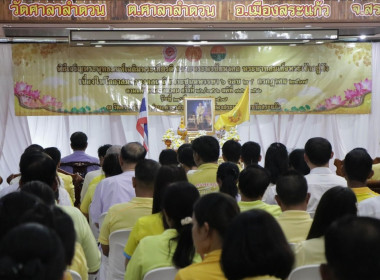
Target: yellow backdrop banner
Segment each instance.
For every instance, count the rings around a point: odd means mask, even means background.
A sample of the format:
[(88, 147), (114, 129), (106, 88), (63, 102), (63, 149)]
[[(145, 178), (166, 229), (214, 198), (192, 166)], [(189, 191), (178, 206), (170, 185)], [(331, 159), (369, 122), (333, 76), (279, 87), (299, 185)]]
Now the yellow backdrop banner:
[(371, 51), (371, 44), (366, 43), (358, 44), (350, 43), (297, 46), (196, 46), (182, 47), (168, 46), (98, 47), (73, 47), (63, 44), (27, 44), (13, 45), (15, 109), (17, 115), (105, 114), (137, 114), (142, 97), (144, 86), (148, 87), (148, 101), (150, 114), (182, 114), (184, 106), (183, 101), (184, 97), (215, 97), (215, 112), (219, 114), (232, 110), (238, 102), (248, 85), (250, 85), (250, 104), (251, 114), (297, 113), (341, 113), (345, 114), (370, 113), (372, 84)]

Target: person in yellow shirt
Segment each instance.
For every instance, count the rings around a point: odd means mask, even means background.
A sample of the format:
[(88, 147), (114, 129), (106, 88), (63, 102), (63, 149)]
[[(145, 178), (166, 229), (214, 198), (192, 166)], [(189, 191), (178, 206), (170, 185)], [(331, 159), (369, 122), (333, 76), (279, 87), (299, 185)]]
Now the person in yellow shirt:
[(173, 166), (172, 164), (167, 166), (161, 166), (155, 179), (153, 198), (152, 216), (150, 215), (139, 218), (133, 227), (124, 250), (125, 261), (127, 266), (137, 246), (142, 239), (147, 236), (163, 234), (165, 228), (169, 228), (164, 220), (162, 210), (162, 204), (163, 196), (170, 183), (182, 181), (187, 181), (187, 177), (185, 171), (182, 167)]
[(192, 143), (193, 154), (194, 160), (198, 168), (197, 170), (190, 174), (188, 174), (188, 181), (197, 187), (201, 195), (213, 192), (216, 192), (220, 189), (216, 181), (216, 175), (218, 167), (218, 164), (217, 164), (220, 152), (219, 143), (217, 139), (211, 136), (202, 136), (195, 139)]
[(109, 210), (103, 222), (98, 239), (101, 245), (103, 254), (107, 257), (109, 254), (109, 237), (112, 232), (123, 229), (132, 229), (138, 218), (151, 214), (152, 209), (154, 185), (155, 178), (159, 168), (159, 163), (153, 160), (145, 159), (136, 164), (135, 171), (135, 175), (132, 179), (132, 184), (136, 194), (135, 198), (128, 202), (113, 205)]
[(286, 279), (291, 271), (294, 260), (294, 255), (280, 227), (274, 218), (266, 211), (254, 209), (243, 213), (239, 215), (232, 221), (231, 225), (227, 230), (223, 244), (221, 260), (222, 268), (227, 279), (246, 279), (265, 280)]
[(372, 165), (372, 159), (366, 150), (362, 148), (355, 148), (349, 152), (346, 156), (344, 160), (343, 167), (343, 172), (346, 179), (348, 187), (352, 189), (356, 196), (359, 204), (363, 200), (374, 197), (379, 196), (379, 194), (373, 191), (366, 186), (367, 179), (371, 178), (373, 174)]
[(233, 140), (229, 140), (225, 142), (222, 147), (222, 157), (224, 162), (231, 162), (236, 164), (239, 168), (240, 171), (240, 166), (239, 162), (241, 155), (241, 144), (237, 141)]
[(308, 189), (307, 182), (304, 176), (300, 173), (296, 171), (288, 171), (277, 179), (276, 190), (277, 194), (275, 198), (283, 213), (278, 216), (277, 219), (289, 243), (297, 243), (306, 240), (309, 231), (312, 223), (312, 220), (308, 212), (306, 212), (307, 206), (310, 196)]
[(193, 206), (200, 196), (198, 191), (195, 186), (187, 182), (178, 182), (170, 185), (166, 191), (163, 198), (163, 212), (169, 229), (165, 230), (161, 235), (149, 236), (140, 241), (127, 267), (125, 279), (142, 280), (147, 272), (153, 269), (161, 267), (174, 266), (178, 268), (186, 267), (195, 261), (200, 261), (200, 257), (196, 255), (191, 235), (192, 225), (191, 217)]
[(321, 198), (316, 210), (314, 218), (306, 240), (295, 246), (296, 260), (296, 267), (305, 265), (326, 263), (325, 257), (324, 236), (329, 226), (335, 221), (347, 215), (357, 216), (357, 200), (355, 195), (351, 189), (346, 187), (336, 186), (326, 191)]
[(203, 257), (203, 262), (194, 264), (179, 270), (174, 280), (222, 280), (226, 279), (220, 265), (220, 259), (222, 250), (222, 246), (225, 234), (233, 218), (239, 214), (240, 210), (235, 199), (228, 195), (221, 193), (212, 193), (204, 196), (195, 203), (192, 220), (193, 225), (192, 232), (193, 241), (197, 252)]
[(266, 211), (275, 217), (279, 216), (282, 212), (280, 207), (277, 205), (273, 205), (267, 204), (261, 200), (266, 190), (270, 183), (270, 177), (268, 171), (262, 167), (258, 165), (249, 165), (242, 171), (239, 177), (239, 188), (241, 196), (241, 201), (238, 202), (241, 212), (243, 212), (252, 209), (261, 209)]

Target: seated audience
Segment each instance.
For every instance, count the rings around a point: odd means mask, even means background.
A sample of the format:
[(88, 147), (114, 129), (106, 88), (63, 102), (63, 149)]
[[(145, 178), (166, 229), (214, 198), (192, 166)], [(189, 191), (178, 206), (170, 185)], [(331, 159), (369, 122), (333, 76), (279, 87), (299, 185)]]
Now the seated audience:
[[(60, 186), (63, 186), (66, 190), (69, 193), (72, 204), (74, 205), (75, 199), (75, 191), (73, 183), (72, 177), (61, 172), (57, 172), (57, 174), (60, 179)], [(52, 158), (56, 164), (57, 167), (57, 171), (60, 168), (61, 152), (55, 147), (44, 148), (44, 152)]]
[(275, 219), (263, 210), (250, 210), (239, 215), (232, 221), (231, 225), (227, 230), (223, 244), (221, 260), (222, 268), (227, 279), (240, 279), (263, 280), (286, 279), (291, 271), (294, 260), (294, 255), (281, 229)]
[[(88, 279), (88, 273), (92, 274), (96, 274), (100, 267), (100, 253), (97, 247), (97, 244), (89, 226), (85, 218), (78, 209), (70, 206), (62, 206), (59, 208), (70, 217), (73, 222), (76, 235), (75, 253), (73, 262), (69, 268), (79, 273), (83, 279)], [(22, 186), (21, 192), (31, 193), (41, 199), (44, 203), (50, 207), (54, 207), (55, 202), (52, 198), (52, 190), (48, 185), (38, 181), (31, 181)], [(63, 234), (65, 234), (65, 228), (63, 228)]]
[(235, 199), (239, 198), (238, 192), (237, 183), (239, 176), (239, 168), (236, 163), (230, 162), (225, 162), (220, 165), (219, 166), (217, 172), (217, 182), (219, 186), (219, 191), (223, 193), (225, 193), (231, 196)]
[(347, 183), (344, 178), (333, 173), (329, 168), (329, 162), (334, 154), (332, 150), (332, 146), (328, 140), (320, 137), (315, 137), (308, 140), (305, 145), (305, 160), (310, 169), (310, 174), (305, 176), (308, 184), (308, 189), (310, 193), (310, 198), (307, 210), (309, 212), (315, 212), (320, 199), (325, 192), (329, 189), (335, 186), (341, 186), (346, 187)]
[(96, 170), (88, 172), (85, 177), (83, 183), (81, 193), (81, 201), (83, 201), (85, 195), (88, 189), (89, 185), (93, 179), (103, 174), (102, 168), (104, 159), (106, 155), (107, 151), (112, 145), (108, 144), (101, 146), (98, 149), (98, 156), (99, 160), (100, 168)]
[(275, 217), (279, 216), (282, 213), (281, 208), (277, 205), (273, 205), (267, 204), (261, 200), (270, 182), (270, 177), (268, 171), (262, 167), (258, 165), (250, 165), (243, 170), (240, 174), (239, 179), (239, 188), (241, 196), (241, 201), (238, 202), (241, 212), (253, 209), (260, 209), (266, 211)]
[(372, 167), (372, 159), (365, 149), (361, 148), (355, 148), (347, 154), (344, 160), (343, 166), (343, 170), (348, 186), (352, 189), (356, 196), (359, 203), (364, 200), (374, 197), (379, 196), (379, 194), (373, 191), (366, 186), (367, 179), (371, 178), (373, 174)]
[(132, 178), (134, 175), (134, 170), (137, 163), (145, 158), (147, 152), (141, 144), (137, 142), (132, 142), (122, 146), (120, 157), (120, 165), (123, 172), (119, 175), (113, 176), (105, 179), (100, 182), (96, 188), (90, 209), (90, 215), (93, 223), (98, 224), (100, 216), (104, 213), (106, 213), (111, 206), (118, 203), (128, 202), (129, 201), (136, 196), (132, 184)]
[[(119, 155), (117, 154), (107, 154), (103, 162), (102, 168), (104, 175), (104, 177), (101, 175), (95, 178), (90, 184), (87, 191), (85, 196), (80, 206), (80, 209), (85, 216), (88, 217), (89, 212), (89, 208), (92, 202), (95, 191), (99, 183), (102, 179), (107, 178), (118, 175), (120, 175), (122, 172), (119, 159)], [(99, 180), (96, 179), (99, 178)]]
[(216, 175), (218, 167), (217, 161), (218, 161), (220, 151), (219, 144), (218, 140), (211, 136), (202, 136), (195, 139), (192, 143), (193, 154), (194, 160), (198, 168), (194, 173), (188, 174), (188, 178), (189, 182), (195, 185), (198, 189), (201, 195), (209, 193), (218, 191), (219, 187), (216, 181)]
[(241, 160), (244, 164), (244, 168), (250, 165), (257, 164), (261, 161), (261, 148), (259, 144), (255, 142), (251, 141), (247, 141), (249, 142), (244, 143), (241, 148)]
[(127, 265), (137, 246), (144, 237), (154, 235), (158, 235), (164, 232), (164, 229), (169, 227), (166, 222), (162, 210), (164, 193), (166, 192), (167, 188), (171, 183), (187, 181), (187, 177), (183, 168), (171, 165), (167, 166), (161, 166), (158, 172), (155, 180), (153, 196), (153, 200), (152, 215), (142, 217), (138, 219), (131, 232), (124, 250), (124, 255), (126, 258), (126, 265)]
[(21, 174), (20, 182), (12, 185), (0, 191), (0, 197), (2, 197), (9, 193), (17, 191), (22, 187), (22, 185), (30, 181), (38, 180), (44, 182), (50, 186), (51, 186), (56, 195), (57, 204), (71, 206), (72, 204), (68, 193), (63, 187), (59, 187), (57, 175), (57, 169), (56, 165), (49, 155), (39, 151), (27, 151), (21, 156), (19, 165)]
[(125, 203), (116, 204), (110, 208), (103, 222), (98, 239), (101, 245), (103, 254), (108, 257), (109, 251), (109, 237), (112, 232), (123, 229), (132, 229), (139, 217), (150, 215), (152, 211), (154, 184), (156, 175), (160, 165), (155, 161), (146, 159), (137, 163), (135, 170), (135, 177), (132, 178), (132, 183), (137, 196), (130, 201)]
[(380, 248), (380, 220), (367, 217), (355, 217), (351, 216), (339, 220), (332, 225), (325, 234), (325, 251), (327, 264), (322, 264), (320, 268), (321, 274), (323, 280), (356, 280), (360, 279), (371, 280), (375, 280), (379, 279), (380, 271), (380, 260), (379, 256)]
[(185, 268), (179, 270), (175, 278), (177, 280), (184, 280), (191, 279), (204, 280), (225, 279), (220, 263), (220, 259), (222, 251), (222, 247), (225, 234), (233, 218), (239, 214), (239, 208), (236, 201), (231, 197), (225, 194), (219, 193), (212, 193), (204, 196), (195, 203), (194, 208), (192, 221), (193, 225), (192, 234), (193, 241), (197, 252), (202, 256), (203, 260), (201, 263), (193, 264)]
[(241, 144), (237, 141), (233, 140), (229, 140), (225, 142), (222, 147), (222, 157), (225, 162), (232, 162), (238, 165), (239, 167), (239, 162), (241, 155)]
[(276, 195), (275, 187), (278, 177), (285, 173), (289, 168), (289, 159), (287, 150), (285, 145), (281, 143), (272, 143), (267, 150), (265, 157), (265, 163), (264, 167), (269, 171), (270, 177), (270, 184), (265, 193), (262, 200), (266, 203), (276, 205), (275, 195)]
[(159, 163), (162, 165), (178, 165), (177, 154), (177, 153), (175, 150), (171, 149), (166, 149), (162, 150), (159, 156)]
[(87, 173), (91, 171), (98, 170), (99, 168), (99, 159), (91, 156), (85, 153), (88, 145), (88, 139), (86, 134), (82, 132), (76, 132), (71, 135), (70, 140), (71, 144), (70, 145), (73, 151), (73, 153), (61, 159), (61, 169), (69, 173), (73, 173), (73, 167), (65, 165), (65, 164), (73, 162), (84, 162), (93, 163), (96, 165), (91, 165), (87, 167)]
[(306, 238), (310, 229), (312, 222), (310, 215), (306, 211), (308, 201), (310, 197), (306, 180), (304, 176), (296, 171), (289, 171), (277, 179), (276, 190), (277, 194), (275, 198), (283, 213), (278, 216), (277, 219), (289, 243), (297, 243), (306, 240)]
[(147, 272), (153, 269), (161, 267), (174, 266), (178, 268), (186, 267), (195, 261), (200, 261), (200, 257), (195, 255), (195, 251), (191, 235), (192, 227), (191, 218), (193, 206), (195, 202), (199, 197), (199, 192), (193, 185), (187, 182), (177, 182), (170, 186), (165, 193), (163, 201), (163, 207), (165, 218), (169, 228), (159, 235), (151, 236), (147, 237), (140, 241), (127, 267), (125, 279), (142, 280)]
[(191, 147), (191, 144), (183, 144), (178, 148), (177, 153), (178, 161), (183, 168), (185, 169), (186, 173), (194, 173), (197, 168), (197, 167), (194, 161), (193, 155), (193, 151)]
[(9, 231), (5, 236), (0, 243), (0, 278), (5, 280), (9, 279), (20, 280), (32, 279), (45, 280), (60, 280), (64, 279), (64, 273), (66, 268), (66, 264), (64, 254), (64, 249), (61, 241), (55, 232), (47, 227), (36, 223), (26, 223), (18, 226)]
[(289, 165), (290, 169), (293, 169), (299, 172), (304, 175), (306, 175), (310, 173), (310, 169), (305, 160), (305, 150), (303, 149), (294, 149), (289, 155)]
[(375, 196), (377, 197), (369, 198), (364, 200), (358, 204), (358, 215), (361, 216), (367, 216), (376, 218), (380, 219), (380, 196)]
[(324, 240), (324, 236), (329, 226), (335, 221), (347, 215), (357, 215), (357, 208), (356, 206), (357, 202), (355, 194), (348, 188), (337, 186), (330, 189), (323, 194), (319, 203), (306, 241), (301, 242), (300, 244), (296, 246), (296, 266), (300, 266), (312, 264), (320, 264), (325, 262)]

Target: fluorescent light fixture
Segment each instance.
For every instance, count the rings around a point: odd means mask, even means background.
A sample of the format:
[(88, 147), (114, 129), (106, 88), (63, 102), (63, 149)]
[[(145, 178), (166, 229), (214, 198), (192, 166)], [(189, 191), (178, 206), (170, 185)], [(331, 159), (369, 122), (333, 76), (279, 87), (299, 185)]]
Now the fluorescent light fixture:
[(362, 40), (366, 39), (368, 37), (365, 35), (361, 35), (358, 37)]
[(323, 44), (325, 42), (321, 41), (317, 41), (314, 43), (319, 44)]
[(161, 29), (163, 30), (151, 29), (147, 30), (145, 29), (101, 30), (86, 30), (70, 30), (70, 42), (75, 45), (82, 43), (85, 45), (93, 45), (94, 43), (104, 45), (164, 45), (168, 44), (177, 45), (187, 45), (190, 43), (200, 45), (214, 45), (217, 43), (232, 45), (236, 45), (257, 44), (257, 42), (268, 43), (274, 43), (274, 41), (285, 44), (293, 43), (292, 41), (297, 41), (300, 43), (311, 40), (333, 40), (338, 38), (338, 30), (312, 30), (292, 29), (288, 30), (284, 29), (278, 30), (244, 30), (240, 31), (226, 30), (207, 30), (177, 29)]

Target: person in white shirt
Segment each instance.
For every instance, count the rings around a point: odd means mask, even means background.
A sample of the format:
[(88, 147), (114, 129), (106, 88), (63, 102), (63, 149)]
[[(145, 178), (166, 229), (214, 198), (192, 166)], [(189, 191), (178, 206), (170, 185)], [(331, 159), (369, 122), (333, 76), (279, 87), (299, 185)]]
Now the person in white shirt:
[(307, 209), (308, 212), (311, 213), (315, 212), (320, 199), (325, 192), (329, 189), (336, 186), (340, 186), (347, 187), (347, 182), (344, 178), (333, 173), (329, 168), (329, 163), (330, 159), (334, 156), (330, 142), (326, 139), (321, 137), (315, 137), (308, 140), (305, 145), (305, 160), (310, 169), (310, 174), (305, 176), (308, 184), (308, 191), (310, 194), (310, 198)]
[(147, 152), (141, 144), (137, 142), (132, 142), (122, 146), (120, 157), (120, 165), (123, 172), (122, 174), (107, 178), (101, 181), (96, 188), (90, 209), (90, 217), (95, 225), (99, 223), (99, 219), (102, 214), (107, 212), (110, 207), (118, 203), (128, 202), (136, 196), (132, 183), (132, 178), (135, 174), (134, 170), (137, 163), (145, 158)]

